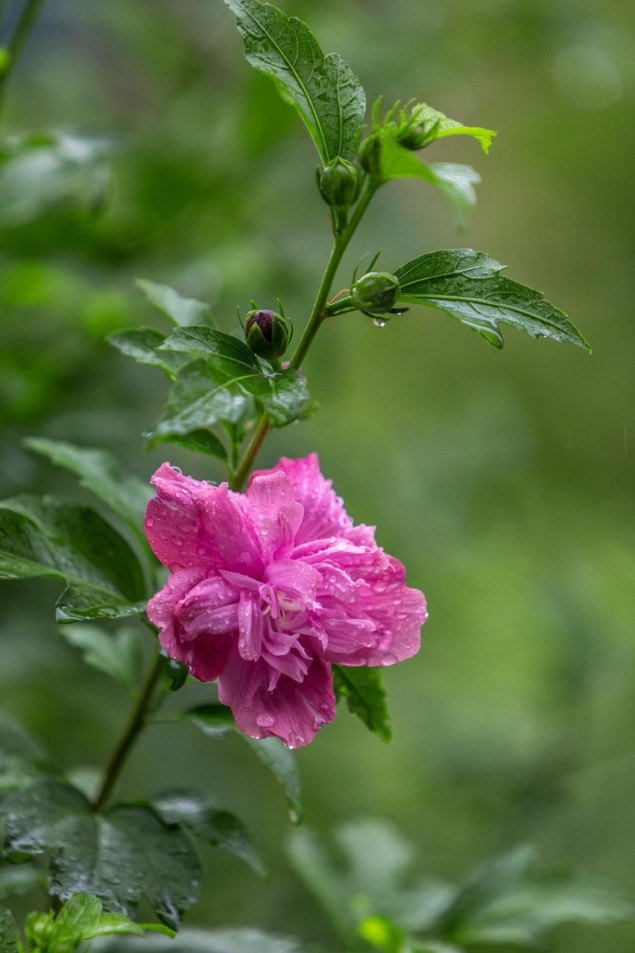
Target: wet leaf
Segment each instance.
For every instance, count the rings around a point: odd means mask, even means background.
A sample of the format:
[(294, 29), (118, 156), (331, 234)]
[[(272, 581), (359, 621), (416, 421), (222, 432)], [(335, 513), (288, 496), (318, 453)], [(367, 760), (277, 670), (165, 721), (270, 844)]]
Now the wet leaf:
[(81, 484), (92, 492), (123, 519), (145, 548), (148, 544), (143, 529), (146, 506), (152, 494), (149, 486), (137, 478), (126, 474), (112, 455), (102, 450), (80, 447), (67, 443), (40, 438), (26, 438), (25, 445), (35, 452), (47, 457), (54, 463), (79, 475)]
[(197, 841), (203, 840), (212, 846), (226, 851), (243, 860), (260, 876), (264, 876), (265, 871), (252, 839), (244, 824), (232, 813), (214, 808), (205, 796), (192, 791), (175, 791), (166, 793), (152, 800), (152, 806), (166, 823), (179, 823), (191, 832)]
[(348, 667), (333, 665), (334, 690), (337, 700), (345, 698), (350, 712), (358, 716), (367, 727), (387, 743), (392, 740), (392, 731), (382, 673), (380, 669), (372, 667)]
[(401, 286), (399, 301), (423, 305), (444, 311), (483, 335), (491, 343), (502, 348), (503, 340), (499, 325), (509, 325), (536, 338), (547, 337), (559, 342), (573, 344), (590, 350), (588, 343), (563, 312), (547, 301), (541, 293), (499, 274), (506, 267), (484, 253), (466, 249), (439, 251), (416, 258), (395, 271)]
[(346, 63), (335, 52), (325, 56), (308, 26), (297, 18), (288, 16), (276, 7), (258, 0), (224, 0), (238, 18), (238, 28), (244, 40), (247, 60), (257, 69), (271, 76), (284, 100), (296, 107), (306, 125), (325, 165), (338, 156), (348, 159), (354, 158), (363, 123), (366, 105), (364, 90)]
[(81, 792), (69, 785), (53, 781), (44, 781), (7, 796), (0, 805), (0, 822), (5, 832), (7, 849), (33, 855), (45, 854), (49, 856), (49, 892), (65, 901), (77, 892), (89, 892), (102, 902), (107, 911), (132, 916), (140, 899), (144, 895), (161, 920), (172, 928), (177, 927), (184, 911), (196, 902), (202, 873), (199, 857), (193, 843), (179, 825), (167, 824), (150, 807), (135, 805), (117, 805), (101, 814), (95, 814), (91, 805)]
[(57, 602), (57, 621), (70, 621), (100, 618), (115, 618), (139, 613), (145, 609), (145, 586), (144, 575), (138, 560), (126, 541), (93, 510), (53, 498), (22, 495), (0, 503), (0, 578), (11, 579), (47, 577), (62, 579), (68, 585)]
[(178, 369), (186, 362), (183, 357), (175, 353), (161, 351), (160, 348), (167, 336), (150, 328), (134, 328), (119, 331), (109, 335), (107, 339), (109, 343), (123, 354), (140, 363), (163, 370), (170, 380), (175, 380)]

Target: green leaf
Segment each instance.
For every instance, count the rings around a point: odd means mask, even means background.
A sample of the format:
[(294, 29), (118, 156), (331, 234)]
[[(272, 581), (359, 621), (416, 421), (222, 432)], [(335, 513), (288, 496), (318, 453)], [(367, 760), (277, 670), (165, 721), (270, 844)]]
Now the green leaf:
[(564, 313), (548, 302), (541, 293), (500, 275), (505, 266), (483, 253), (467, 249), (443, 250), (422, 256), (401, 267), (395, 273), (401, 284), (399, 301), (423, 305), (444, 311), (483, 335), (490, 343), (502, 348), (503, 340), (500, 325), (510, 325), (536, 338), (547, 337), (559, 342), (573, 344), (590, 350), (588, 343)]
[(79, 475), (81, 484), (92, 492), (123, 519), (145, 548), (148, 546), (143, 526), (146, 508), (152, 494), (149, 486), (137, 478), (124, 473), (115, 458), (110, 454), (102, 450), (83, 448), (67, 443), (40, 438), (28, 438), (23, 442), (32, 450), (47, 457), (54, 463)]
[(497, 134), (495, 131), (478, 127), (469, 127), (449, 118), (442, 113), (423, 103), (413, 106), (411, 112), (411, 120), (426, 128), (426, 142), (431, 142), (437, 139), (453, 135), (468, 135), (478, 140), (487, 155), (493, 139)]
[(230, 709), (224, 705), (211, 704), (197, 706), (181, 713), (180, 717), (189, 720), (200, 730), (209, 737), (216, 739), (223, 739), (231, 732), (236, 732), (255, 752), (260, 759), (273, 774), (282, 786), (288, 801), (290, 817), (294, 823), (299, 823), (303, 814), (301, 794), (301, 782), (294, 755), (276, 738), (254, 739), (242, 733), (237, 727)]
[(86, 664), (108, 675), (132, 693), (138, 688), (143, 672), (143, 646), (141, 633), (131, 628), (121, 628), (113, 636), (95, 625), (60, 626), (59, 632), (70, 644), (83, 652)]
[(149, 328), (135, 328), (120, 331), (110, 334), (107, 339), (110, 344), (122, 353), (140, 363), (163, 370), (170, 380), (175, 380), (177, 371), (186, 361), (178, 354), (159, 350), (166, 338), (164, 334)]
[(171, 390), (164, 413), (150, 434), (150, 446), (168, 434), (185, 434), (223, 422), (236, 423), (254, 401), (263, 409), (273, 426), (283, 426), (298, 418), (305, 411), (310, 400), (304, 377), (295, 370), (289, 369), (269, 375), (264, 373), (258, 360), (247, 345), (230, 335), (203, 327), (178, 330), (166, 340), (162, 348), (201, 358), (190, 361), (180, 372)]
[(65, 133), (39, 132), (13, 137), (4, 143), (0, 157), (0, 223), (10, 227), (26, 225), (62, 203), (72, 203), (89, 211), (101, 205), (108, 188), (109, 172), (105, 159), (111, 147), (106, 140), (88, 139)]
[[(4, 712), (0, 712), (0, 791), (18, 789), (32, 783), (35, 779), (51, 774), (54, 770), (40, 744), (16, 721)], [(3, 884), (4, 870), (0, 875), (0, 892)]]
[(57, 942), (63, 938), (76, 939), (84, 938), (84, 934), (91, 931), (99, 922), (102, 911), (102, 902), (96, 897), (84, 892), (78, 892), (69, 898), (57, 915), (52, 939)]
[[(89, 942), (95, 938), (114, 934), (118, 935), (125, 934), (137, 936), (143, 936), (146, 930), (164, 933), (172, 938), (176, 935), (174, 931), (162, 924), (138, 924), (124, 915), (116, 913), (104, 913), (102, 903), (97, 897), (82, 891), (74, 894), (63, 906), (56, 918), (48, 937), (47, 948), (52, 951), (73, 949), (83, 942)], [(38, 917), (29, 932), (34, 933), (33, 926), (37, 925), (37, 920), (46, 920), (50, 915)]]
[(512, 944), (522, 946), (535, 946), (543, 943), (557, 926), (571, 922), (599, 925), (625, 922), (635, 920), (635, 895), (610, 881), (566, 868), (540, 872), (536, 867), (535, 852), (528, 848), (517, 848), (482, 868), (463, 888), (442, 920), (448, 938), (461, 944)]
[(362, 128), (366, 106), (364, 90), (346, 63), (335, 52), (325, 56), (308, 26), (294, 17), (289, 17), (276, 7), (258, 0), (224, 0), (238, 18), (238, 28), (244, 40), (247, 60), (254, 67), (272, 77), (283, 98), (298, 110), (309, 131), (325, 165), (338, 156), (349, 160), (354, 158)]
[(392, 730), (381, 669), (370, 667), (348, 667), (333, 665), (334, 689), (337, 700), (346, 698), (349, 711), (359, 717), (367, 727), (384, 741), (388, 743), (392, 740)]
[[(145, 938), (142, 948), (146, 953), (306, 953), (306, 943), (290, 938), (253, 929), (241, 929), (208, 931), (192, 929), (187, 929), (179, 932), (175, 940), (169, 944), (157, 938)], [(134, 953), (139, 950), (138, 940), (113, 940), (100, 945), (100, 953)]]
[(210, 306), (197, 300), (184, 297), (170, 287), (147, 280), (138, 279), (136, 283), (151, 304), (165, 316), (166, 316), (175, 327), (186, 327), (192, 325), (199, 325), (210, 318)]
[(16, 925), (12, 915), (7, 909), (0, 907), (0, 953), (16, 953), (17, 947), (18, 933)]
[(427, 181), (441, 191), (454, 210), (457, 225), (462, 228), (466, 228), (469, 215), (477, 202), (474, 186), (480, 182), (480, 175), (470, 166), (452, 163), (425, 163), (413, 152), (402, 146), (390, 136), (383, 136), (381, 154), (381, 177), (385, 181), (403, 178), (417, 178)]
[(161, 435), (153, 440), (153, 445), (168, 443), (194, 452), (207, 454), (225, 461), (228, 459), (227, 451), (220, 439), (208, 430), (204, 429), (198, 429), (185, 434), (169, 433)]
[(226, 811), (214, 809), (206, 797), (190, 791), (175, 791), (166, 793), (152, 800), (152, 806), (166, 823), (180, 823), (194, 835), (196, 841), (203, 840), (209, 844), (231, 853), (246, 862), (259, 876), (264, 876), (265, 871), (249, 833), (242, 822), (234, 815)]
[(140, 898), (144, 895), (161, 920), (172, 928), (178, 926), (183, 912), (196, 902), (202, 873), (199, 857), (190, 839), (178, 825), (167, 825), (150, 807), (118, 805), (98, 815), (81, 792), (69, 785), (45, 780), (8, 796), (0, 804), (0, 822), (5, 832), (7, 849), (33, 855), (49, 854), (49, 892), (63, 900), (78, 892), (89, 892), (100, 899), (109, 912), (132, 916)]
[(143, 572), (137, 558), (125, 540), (93, 510), (48, 497), (22, 495), (0, 503), (0, 578), (12, 579), (42, 577), (62, 579), (68, 585), (57, 602), (57, 621), (71, 621), (101, 618), (116, 618), (139, 613), (145, 609), (145, 585)]

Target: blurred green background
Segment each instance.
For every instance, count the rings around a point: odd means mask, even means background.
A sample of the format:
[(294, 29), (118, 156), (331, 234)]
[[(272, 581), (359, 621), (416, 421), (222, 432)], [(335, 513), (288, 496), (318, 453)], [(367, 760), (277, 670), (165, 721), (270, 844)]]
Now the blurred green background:
[[(355, 520), (377, 524), (379, 542), (407, 565), (410, 583), (425, 590), (431, 608), (419, 657), (387, 672), (396, 740), (387, 748), (345, 712), (298, 756), (306, 791), (307, 822), (321, 830), (361, 815), (389, 819), (417, 845), (421, 869), (456, 880), (485, 857), (524, 840), (538, 845), (546, 861), (570, 860), (635, 885), (635, 496), (635, 407), (633, 285), (635, 190), (635, 7), (627, 0), (284, 0), (284, 10), (306, 18), (324, 47), (342, 53), (366, 87), (369, 100), (417, 97), (466, 123), (500, 130), (488, 159), (473, 141), (445, 140), (426, 157), (471, 162), (484, 177), (468, 234), (454, 233), (444, 201), (423, 183), (402, 181), (381, 191), (347, 258), (339, 283), (346, 287), (357, 257), (382, 246), (388, 270), (435, 248), (472, 246), (510, 265), (510, 276), (540, 289), (569, 314), (593, 345), (593, 354), (508, 333), (503, 353), (441, 313), (414, 309), (382, 330), (358, 314), (324, 327), (305, 368), (321, 411), (308, 421), (273, 435), (261, 464), (315, 450)], [(219, 0), (49, 0), (12, 83), (3, 120), (6, 134), (54, 129), (111, 142), (110, 174), (57, 176), (36, 164), (0, 177), (0, 481), (3, 497), (25, 489), (77, 496), (74, 481), (21, 449), (21, 437), (34, 434), (107, 448), (146, 480), (165, 456), (197, 478), (220, 478), (214, 463), (165, 447), (144, 455), (140, 435), (159, 413), (167, 388), (159, 372), (131, 365), (102, 340), (113, 329), (155, 321), (133, 280), (147, 277), (211, 302), (221, 327), (230, 331), (252, 296), (266, 308), (279, 296), (300, 325), (308, 311), (331, 243), (327, 218), (313, 181), (316, 156), (298, 118), (245, 62), (233, 17)], [(290, 827), (281, 793), (239, 739), (213, 743), (185, 727), (153, 727), (125, 775), (122, 791), (129, 798), (167, 787), (202, 784), (250, 824), (273, 875), (264, 885), (232, 858), (209, 851), (204, 898), (189, 923), (259, 925), (334, 944), (323, 915), (291, 871), (283, 853)], [(2, 590), (0, 689), (3, 704), (42, 734), (63, 766), (103, 762), (128, 714), (129, 700), (58, 638), (52, 618), (56, 583), (6, 583)], [(558, 953), (633, 950), (635, 927), (594, 932), (573, 927), (559, 933)], [(186, 690), (192, 699), (210, 697), (204, 687)]]

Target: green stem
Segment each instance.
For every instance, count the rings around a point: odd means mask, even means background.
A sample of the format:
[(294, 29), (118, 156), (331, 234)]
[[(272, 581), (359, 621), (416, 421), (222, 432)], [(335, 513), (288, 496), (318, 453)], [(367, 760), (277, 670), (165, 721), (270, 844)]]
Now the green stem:
[(145, 727), (151, 710), (156, 688), (163, 670), (163, 657), (158, 655), (145, 681), (127, 727), (112, 755), (104, 774), (102, 785), (93, 803), (94, 810), (99, 811), (109, 798), (120, 775), (127, 758), (138, 737)]
[[(309, 319), (295, 351), (289, 363), (289, 367), (299, 370), (323, 322), (328, 315), (326, 311), (328, 300), (335, 277), (344, 254), (378, 187), (377, 183), (370, 180), (348, 224), (342, 233), (336, 237), (326, 269)], [(271, 427), (265, 415), (262, 415), (241, 463), (232, 480), (232, 488), (237, 491), (242, 491), (264, 441)]]
[(15, 29), (8, 43), (1, 51), (2, 57), (0, 64), (0, 100), (4, 97), (9, 81), (38, 16), (45, 0), (28, 0), (25, 4)]

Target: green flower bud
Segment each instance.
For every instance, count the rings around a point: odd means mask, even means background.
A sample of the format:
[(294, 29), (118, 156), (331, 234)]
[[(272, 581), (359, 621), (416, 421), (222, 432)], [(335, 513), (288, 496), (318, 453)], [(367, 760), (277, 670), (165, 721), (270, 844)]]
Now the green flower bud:
[(320, 192), (327, 204), (336, 209), (344, 211), (353, 205), (359, 193), (360, 177), (357, 168), (346, 160), (338, 156), (323, 170), (319, 177), (319, 186)]
[(290, 341), (290, 328), (286, 319), (281, 315), (270, 310), (255, 310), (248, 313), (245, 329), (245, 336), (247, 344), (255, 354), (269, 361), (279, 360), (284, 354)]
[(359, 150), (359, 158), (361, 166), (368, 174), (373, 175), (381, 174), (381, 157), (382, 143), (381, 136), (377, 133), (372, 133), (367, 138), (362, 141)]
[(400, 288), (399, 280), (393, 275), (386, 272), (369, 272), (353, 284), (351, 292), (352, 303), (359, 311), (375, 314), (384, 314), (392, 309), (397, 299)]

